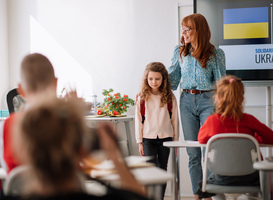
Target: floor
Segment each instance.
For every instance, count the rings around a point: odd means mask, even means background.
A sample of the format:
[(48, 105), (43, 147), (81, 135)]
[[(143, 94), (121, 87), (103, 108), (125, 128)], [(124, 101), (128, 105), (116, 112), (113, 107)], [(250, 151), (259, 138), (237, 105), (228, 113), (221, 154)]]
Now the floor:
[[(194, 197), (180, 197), (180, 200), (194, 200)], [(172, 200), (172, 198), (170, 197), (164, 197), (164, 200)]]
[[(180, 197), (180, 200), (194, 200), (194, 197)], [(246, 200), (247, 199), (246, 196), (241, 196), (236, 199), (238, 200)], [(166, 197), (165, 195), (164, 200), (172, 200), (172, 198), (170, 197)], [(227, 198), (227, 200), (231, 199), (229, 198)]]

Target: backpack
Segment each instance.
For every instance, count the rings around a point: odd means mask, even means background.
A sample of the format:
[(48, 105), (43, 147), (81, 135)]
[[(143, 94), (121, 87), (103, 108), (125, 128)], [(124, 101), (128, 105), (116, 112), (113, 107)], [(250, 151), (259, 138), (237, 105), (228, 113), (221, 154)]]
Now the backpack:
[[(144, 123), (145, 117), (145, 101), (142, 101), (140, 104), (140, 110), (142, 118), (142, 125)], [(170, 120), (172, 116), (172, 108), (173, 104), (172, 106), (172, 100), (167, 104), (168, 112), (169, 110)]]

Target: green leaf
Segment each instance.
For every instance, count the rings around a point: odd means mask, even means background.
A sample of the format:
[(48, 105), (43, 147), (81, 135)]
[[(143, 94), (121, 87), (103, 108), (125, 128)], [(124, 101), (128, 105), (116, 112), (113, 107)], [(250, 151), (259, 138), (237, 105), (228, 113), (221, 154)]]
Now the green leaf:
[[(112, 110), (112, 113), (114, 110), (121, 114), (125, 112), (127, 112), (127, 108), (129, 108), (129, 104), (130, 105), (134, 106), (135, 102), (133, 99), (129, 98), (128, 94), (127, 97), (124, 98), (124, 95), (122, 95), (118, 92), (113, 94), (109, 94), (115, 91), (111, 88), (108, 90), (104, 89), (102, 93), (105, 96), (104, 101), (102, 105), (102, 109), (106, 112), (105, 113), (110, 115)], [(127, 101), (124, 101), (124, 99), (127, 99)], [(117, 94), (115, 97), (114, 94)], [(117, 97), (118, 97), (118, 99), (114, 98)], [(110, 105), (107, 107), (105, 106)], [(110, 100), (107, 99), (109, 98)], [(120, 105), (122, 106), (119, 106)]]

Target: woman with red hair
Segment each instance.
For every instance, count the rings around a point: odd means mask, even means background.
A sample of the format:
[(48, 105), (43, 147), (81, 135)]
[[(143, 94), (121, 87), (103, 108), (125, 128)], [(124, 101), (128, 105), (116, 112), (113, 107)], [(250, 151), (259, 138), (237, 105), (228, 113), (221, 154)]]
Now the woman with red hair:
[[(184, 137), (185, 140), (197, 140), (199, 129), (204, 123), (208, 116), (211, 115), (214, 108), (212, 99), (213, 91), (215, 88), (215, 83), (226, 74), (225, 59), (224, 51), (210, 43), (211, 34), (209, 26), (204, 16), (200, 14), (192, 14), (182, 19), (181, 28), (182, 35), (181, 38), (181, 44), (176, 46), (174, 52), (172, 60), (172, 64), (168, 69), (171, 86), (172, 90), (176, 90), (181, 81), (180, 87), (182, 91), (180, 98), (180, 107), (181, 119)], [(189, 168), (194, 196), (198, 200), (198, 196), (196, 193), (198, 188), (198, 184), (202, 179), (201, 152), (201, 148), (187, 148), (187, 152), (189, 156)]]

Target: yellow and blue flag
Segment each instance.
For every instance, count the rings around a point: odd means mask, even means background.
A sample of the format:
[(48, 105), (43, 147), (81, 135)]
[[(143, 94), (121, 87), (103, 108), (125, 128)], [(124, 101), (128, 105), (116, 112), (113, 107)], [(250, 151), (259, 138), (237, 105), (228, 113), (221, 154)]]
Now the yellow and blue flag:
[(224, 9), (223, 12), (223, 39), (249, 39), (268, 38), (269, 36), (269, 28), (268, 11), (268, 7), (252, 7), (250, 8), (246, 8)]

